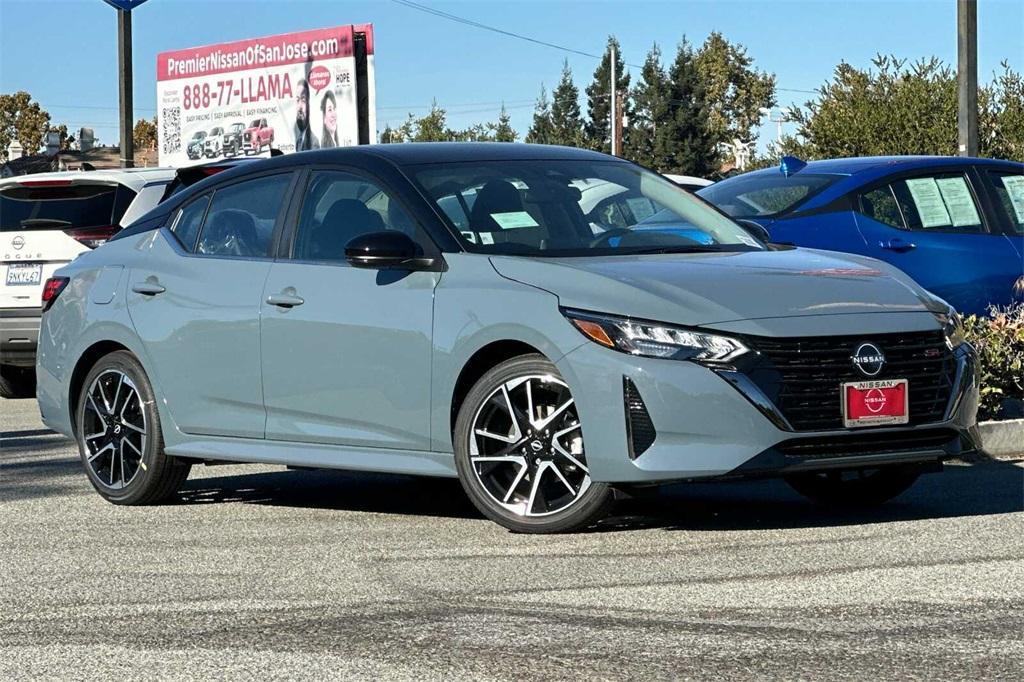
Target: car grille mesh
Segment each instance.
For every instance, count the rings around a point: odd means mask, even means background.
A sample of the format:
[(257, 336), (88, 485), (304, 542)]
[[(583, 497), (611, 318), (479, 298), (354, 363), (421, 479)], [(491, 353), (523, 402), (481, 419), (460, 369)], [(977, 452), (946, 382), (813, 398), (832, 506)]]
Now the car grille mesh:
[[(795, 430), (808, 431), (843, 429), (840, 388), (841, 383), (874, 379), (907, 379), (909, 383), (909, 417), (911, 425), (942, 422), (951, 396), (957, 364), (940, 331), (911, 333), (825, 337), (783, 338), (748, 337), (747, 341), (758, 353), (758, 360), (745, 371), (750, 378), (780, 410)], [(865, 342), (871, 342), (883, 351), (886, 361), (878, 376), (867, 377), (854, 367), (851, 358), (858, 346)]]

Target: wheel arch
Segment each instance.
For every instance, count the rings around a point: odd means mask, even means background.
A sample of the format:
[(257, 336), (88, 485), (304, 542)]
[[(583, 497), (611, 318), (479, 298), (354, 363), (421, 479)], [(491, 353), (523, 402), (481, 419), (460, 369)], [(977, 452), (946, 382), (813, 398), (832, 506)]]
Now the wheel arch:
[(455, 383), (450, 403), (449, 433), (453, 432), (458, 413), (468, 393), (474, 384), (488, 371), (499, 364), (516, 357), (533, 354), (547, 357), (540, 349), (524, 341), (513, 339), (504, 339), (490, 342), (475, 351), (463, 366)]
[(71, 374), (68, 391), (68, 403), (71, 426), (73, 430), (77, 428), (77, 398), (86, 377), (91, 369), (102, 357), (117, 351), (126, 351), (135, 355), (131, 350), (119, 342), (111, 340), (103, 340), (94, 343), (85, 349), (79, 357)]

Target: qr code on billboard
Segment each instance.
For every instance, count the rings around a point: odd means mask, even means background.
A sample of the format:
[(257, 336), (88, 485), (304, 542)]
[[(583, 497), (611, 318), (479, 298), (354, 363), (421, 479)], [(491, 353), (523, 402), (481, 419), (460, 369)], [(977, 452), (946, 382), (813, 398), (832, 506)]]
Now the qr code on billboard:
[(181, 150), (180, 129), (180, 107), (163, 108), (160, 118), (162, 126), (163, 140), (162, 152), (165, 154), (175, 153)]

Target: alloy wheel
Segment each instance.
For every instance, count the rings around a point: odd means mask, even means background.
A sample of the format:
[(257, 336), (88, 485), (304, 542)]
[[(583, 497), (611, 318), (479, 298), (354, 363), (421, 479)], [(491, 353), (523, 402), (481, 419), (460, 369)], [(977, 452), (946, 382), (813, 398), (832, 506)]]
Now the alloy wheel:
[(583, 444), (582, 429), (574, 401), (567, 385), (550, 374), (531, 374), (506, 381), (490, 394), (475, 414), (469, 436), (469, 460), (476, 478), (491, 499), (506, 510), (524, 517), (546, 516), (563, 511), (579, 501), (591, 484)]
[(111, 489), (122, 489), (134, 480), (141, 469), (146, 469), (143, 459), (147, 441), (147, 426), (145, 412), (139, 390), (128, 375), (116, 369), (109, 369), (96, 376), (89, 388), (86, 397), (81, 431), (88, 465), (101, 483)]

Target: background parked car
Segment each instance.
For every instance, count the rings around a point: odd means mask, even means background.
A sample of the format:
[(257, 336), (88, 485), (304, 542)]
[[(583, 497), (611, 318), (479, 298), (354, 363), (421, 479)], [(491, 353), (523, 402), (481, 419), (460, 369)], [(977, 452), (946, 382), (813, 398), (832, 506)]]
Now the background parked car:
[(729, 178), (697, 192), (734, 218), (752, 219), (767, 228), (773, 241), (866, 255), (892, 263), (913, 277), (916, 281), (964, 313), (984, 313), (990, 305), (1005, 305), (1024, 298), (1024, 164), (988, 159), (948, 157), (869, 157), (805, 162), (786, 156), (781, 168), (761, 170)]
[(126, 225), (158, 204), (175, 172), (170, 169), (135, 169), (84, 171), (36, 174), (0, 181), (0, 397), (26, 397), (33, 395), (35, 355), (40, 321), (40, 304), (44, 283), (54, 272), (83, 252), (97, 247)]
[(672, 174), (662, 174), (668, 179), (679, 186), (689, 191), (694, 192), (701, 188), (711, 185), (713, 181), (701, 177)]

